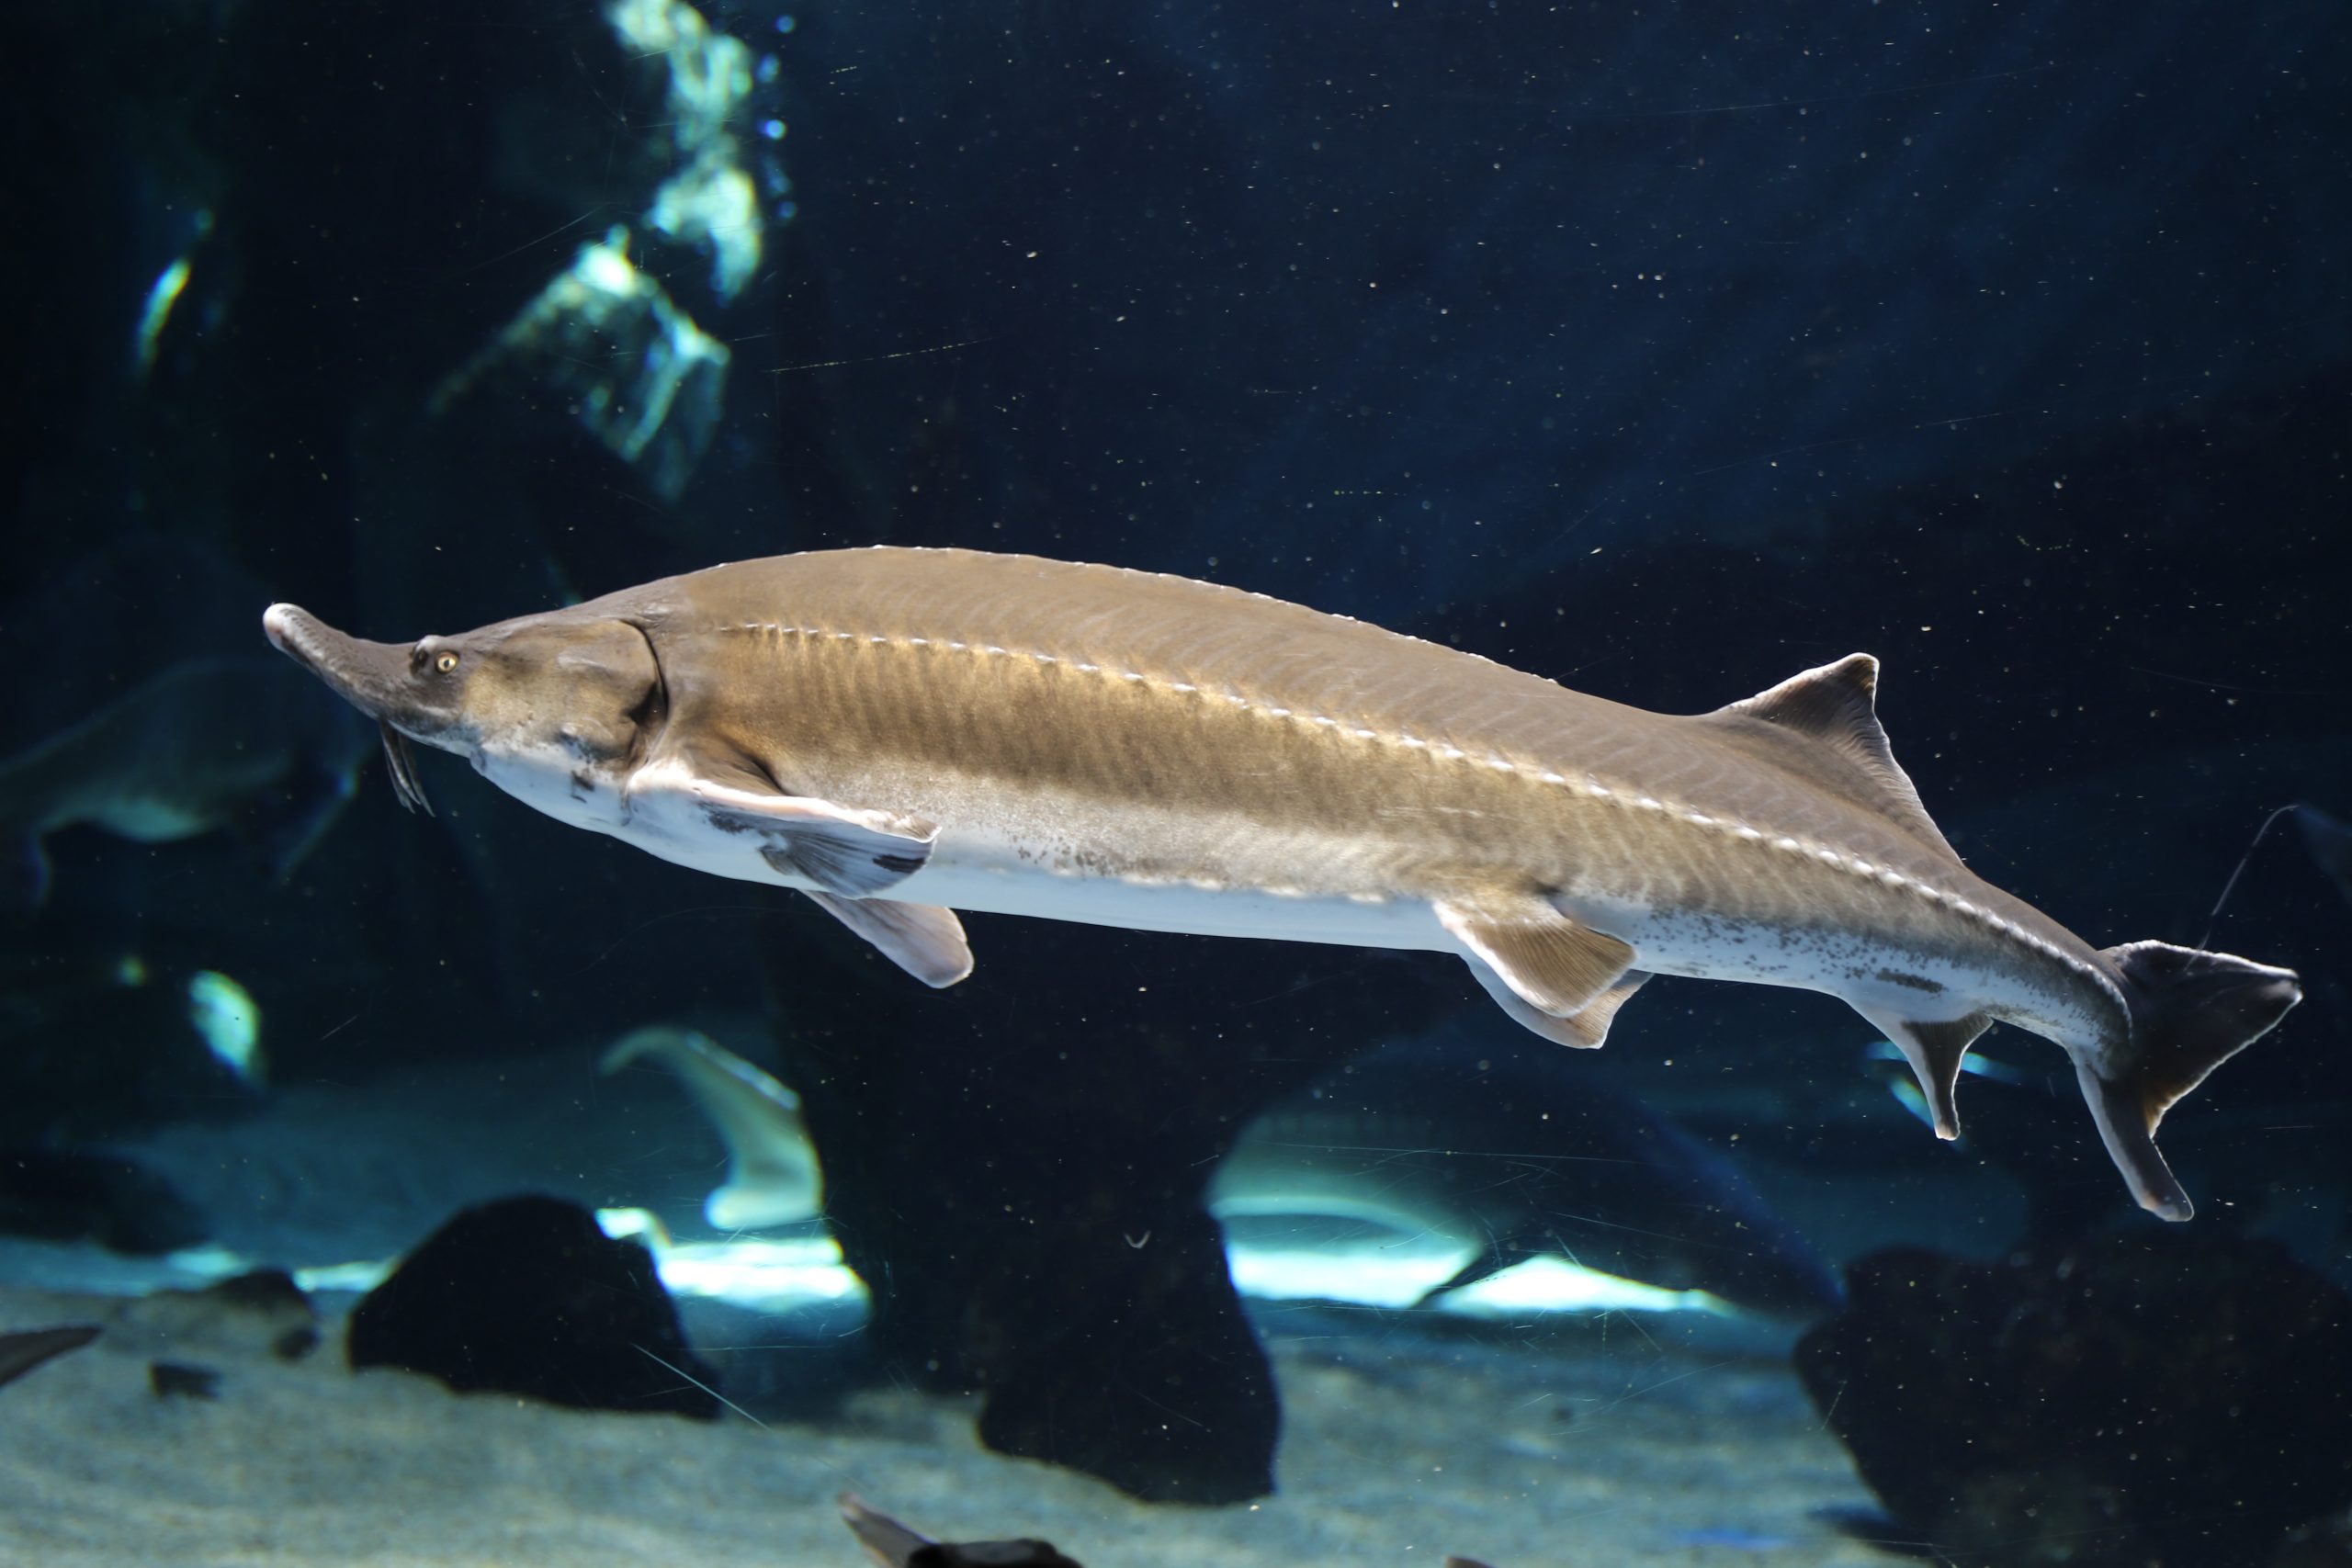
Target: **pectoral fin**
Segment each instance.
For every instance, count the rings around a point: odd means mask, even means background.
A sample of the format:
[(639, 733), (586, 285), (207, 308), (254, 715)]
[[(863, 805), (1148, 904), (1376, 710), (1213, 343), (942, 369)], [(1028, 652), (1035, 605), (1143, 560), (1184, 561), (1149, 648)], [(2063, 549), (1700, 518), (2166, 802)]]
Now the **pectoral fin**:
[(1556, 1017), (1532, 1007), (1514, 992), (1495, 970), (1476, 956), (1464, 955), (1476, 978), (1507, 1013), (1526, 1028), (1555, 1043), (1576, 1048), (1596, 1048), (1603, 1043), (1619, 1007), (1653, 976), (1647, 972), (1629, 969), (1610, 987), (1581, 1010), (1566, 1017)]
[(973, 970), (974, 961), (958, 917), (949, 908), (876, 898), (860, 899), (840, 897), (823, 892), (809, 892), (808, 897), (907, 972), (933, 987), (945, 987), (965, 979)]
[(1904, 1019), (1894, 1014), (1858, 1009), (1902, 1054), (1914, 1072), (1925, 1099), (1937, 1136), (1950, 1141), (1960, 1136), (1954, 1089), (1968, 1048), (1993, 1021), (1981, 1011), (1957, 1020), (1929, 1022)]
[(749, 834), (763, 840), (758, 853), (775, 871), (842, 897), (856, 898), (876, 894), (906, 879), (926, 863), (938, 832), (936, 825), (900, 813), (848, 807), (815, 798), (767, 794), (698, 780), (688, 790), (711, 827), (721, 832)]
[[(1626, 976), (1635, 953), (1626, 942), (1580, 924), (1539, 897), (1528, 896), (1510, 898), (1438, 901), (1433, 908), (1442, 924), (1482, 967), (1491, 972), (1513, 996), (1537, 1012), (1556, 1021), (1570, 1020), (1600, 1001)], [(1588, 1043), (1598, 1043), (1623, 997), (1619, 996), (1593, 1021), (1599, 1031)]]

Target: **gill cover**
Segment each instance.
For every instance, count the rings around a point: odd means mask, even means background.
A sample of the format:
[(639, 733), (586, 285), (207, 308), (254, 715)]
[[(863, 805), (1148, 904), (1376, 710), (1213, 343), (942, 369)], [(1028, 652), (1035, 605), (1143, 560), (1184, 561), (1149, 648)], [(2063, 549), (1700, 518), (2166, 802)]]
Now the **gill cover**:
[(643, 731), (659, 727), (664, 703), (660, 667), (642, 631), (626, 621), (607, 620), (579, 626), (545, 626), (517, 634), (500, 652), (528, 657), (542, 651), (535, 646), (545, 636), (553, 642), (528, 684), (535, 715), (556, 716), (552, 739), (584, 763), (624, 761), (639, 749)]

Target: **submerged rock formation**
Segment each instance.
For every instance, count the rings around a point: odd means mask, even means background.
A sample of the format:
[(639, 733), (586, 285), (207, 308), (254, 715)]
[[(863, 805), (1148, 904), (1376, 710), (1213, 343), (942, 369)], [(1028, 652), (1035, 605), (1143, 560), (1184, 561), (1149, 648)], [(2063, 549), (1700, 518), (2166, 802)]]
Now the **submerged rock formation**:
[[(874, 1301), (868, 1342), (892, 1374), (934, 1391), (981, 1393), (980, 1437), (991, 1449), (1070, 1466), (1149, 1500), (1229, 1504), (1271, 1493), (1280, 1416), (1273, 1377), (1228, 1277), (1221, 1230), (1204, 1204), (1216, 1161), (1251, 1118), (1392, 1030), (1419, 1025), (1460, 996), (1429, 985), (1411, 961), (1281, 944), (1198, 943), (1202, 971), (1169, 1001), (1159, 986), (1125, 986), (1127, 934), (1083, 927), (1043, 929), (974, 922), (994, 977), (988, 989), (924, 990), (816, 910), (783, 912), (764, 923), (784, 1066), (823, 1166), (827, 1219)], [(1192, 1003), (1196, 988), (1240, 999), (1205, 1025)]]
[(351, 1367), (391, 1366), (435, 1376), (457, 1392), (497, 1390), (580, 1408), (671, 1413), (714, 1419), (719, 1411), (716, 1373), (687, 1348), (673, 1305), (642, 1246), (605, 1236), (590, 1211), (564, 1199), (522, 1195), (464, 1209), (421, 1245), (352, 1314), (345, 1349)]
[(2063, 1562), (2083, 1568), (2245, 1568), (2267, 1561), (2295, 1527), (2352, 1505), (2352, 1299), (2276, 1246), (2199, 1226), (2132, 1232), (2021, 1252), (1987, 1265), (1909, 1247), (1879, 1251), (1849, 1267), (1849, 1311), (1809, 1333), (1796, 1348), (1796, 1369), (1826, 1423), (1852, 1452), (1860, 1473), (1897, 1520), (1927, 1536), (1956, 1568), (2012, 1568)]

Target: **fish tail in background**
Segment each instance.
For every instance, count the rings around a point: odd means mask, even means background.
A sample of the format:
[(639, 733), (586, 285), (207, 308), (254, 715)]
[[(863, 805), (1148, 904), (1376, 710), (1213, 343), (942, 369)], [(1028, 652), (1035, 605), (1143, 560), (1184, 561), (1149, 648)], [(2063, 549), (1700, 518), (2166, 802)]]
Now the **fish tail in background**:
[(334, 773), (305, 764), (298, 766), (283, 786), (260, 795), (237, 826), (240, 833), (266, 863), (274, 881), (283, 886), (332, 825), (355, 791), (356, 780), (350, 773)]
[(2148, 941), (2104, 950), (2119, 971), (2132, 1021), (2129, 1044), (2098, 1064), (2077, 1058), (2077, 1075), (2106, 1145), (2143, 1207), (2166, 1220), (2186, 1220), (2193, 1208), (2154, 1146), (2154, 1133), (2168, 1108), (2198, 1086), (2213, 1068), (2267, 1032), (2302, 998), (2298, 976), (2290, 970), (2262, 965), (2238, 957)]
[(50, 862), (39, 833), (29, 829), (0, 830), (0, 846), (5, 846), (6, 859), (0, 862), (0, 912), (19, 915), (33, 914), (46, 904), (51, 879)]
[(46, 905), (53, 876), (43, 841), (46, 831), (57, 826), (49, 806), (53, 793), (48, 767), (49, 745), (0, 761), (0, 915), (24, 917), (36, 913)]
[(2308, 805), (2300, 804), (2282, 809), (2293, 812), (2312, 859), (2348, 901), (2352, 899), (2352, 826)]

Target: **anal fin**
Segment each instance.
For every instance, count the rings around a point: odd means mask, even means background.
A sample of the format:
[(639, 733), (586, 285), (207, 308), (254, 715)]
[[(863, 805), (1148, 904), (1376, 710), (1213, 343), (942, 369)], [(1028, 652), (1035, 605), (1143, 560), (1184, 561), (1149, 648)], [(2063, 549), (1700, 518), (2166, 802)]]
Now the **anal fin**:
[(1938, 1137), (1950, 1141), (1960, 1136), (1954, 1090), (1968, 1047), (1994, 1021), (1980, 1011), (1952, 1021), (1921, 1021), (1858, 1007), (1857, 1010), (1895, 1045), (1910, 1066), (1927, 1102), (1931, 1123)]
[[(1433, 906), (1439, 920), (1485, 970), (1489, 971), (1519, 999), (1538, 1013), (1566, 1021), (1585, 1011), (1618, 985), (1634, 964), (1634, 950), (1622, 940), (1582, 925), (1539, 897), (1527, 895), (1487, 899), (1442, 899)], [(1595, 1020), (1602, 1035), (1616, 1008), (1613, 1002)]]
[(808, 897), (908, 973), (936, 989), (954, 985), (970, 975), (975, 964), (960, 920), (951, 908), (876, 898), (855, 899), (811, 890)]

